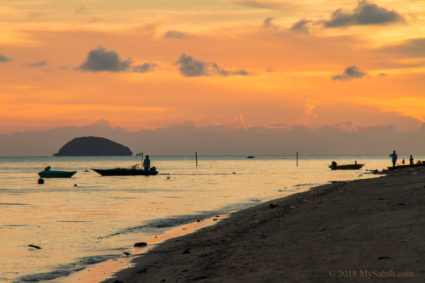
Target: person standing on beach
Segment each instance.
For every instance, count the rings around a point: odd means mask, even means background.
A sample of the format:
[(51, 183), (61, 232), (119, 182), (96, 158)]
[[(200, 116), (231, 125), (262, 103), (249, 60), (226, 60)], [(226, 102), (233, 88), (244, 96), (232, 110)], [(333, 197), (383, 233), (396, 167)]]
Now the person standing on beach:
[(146, 158), (144, 159), (143, 166), (145, 171), (148, 171), (150, 168), (150, 162), (149, 155), (146, 155)]
[(394, 150), (392, 154), (389, 155), (392, 159), (393, 166), (394, 168), (397, 160), (397, 156), (398, 157), (395, 150)]
[(410, 160), (409, 158), (410, 163), (408, 164), (413, 165), (414, 165), (414, 159), (412, 155), (410, 155)]

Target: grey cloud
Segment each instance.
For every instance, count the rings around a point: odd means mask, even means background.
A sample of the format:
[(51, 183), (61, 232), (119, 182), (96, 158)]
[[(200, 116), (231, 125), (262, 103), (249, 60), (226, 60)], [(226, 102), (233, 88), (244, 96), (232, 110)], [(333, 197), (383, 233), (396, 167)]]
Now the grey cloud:
[(240, 75), (244, 76), (248, 75), (248, 72), (244, 70), (229, 71), (222, 68), (217, 65), (216, 63), (212, 63), (211, 65), (213, 70), (214, 70), (219, 74), (224, 76), (235, 75)]
[(29, 63), (25, 66), (33, 68), (44, 67), (48, 65), (48, 61), (44, 60), (43, 61), (39, 61), (31, 63)]
[(118, 53), (113, 50), (109, 51), (105, 49), (101, 46), (90, 51), (87, 56), (86, 61), (81, 64), (78, 68), (79, 69), (84, 71), (95, 72), (107, 71), (110, 72), (120, 72), (128, 70), (131, 64), (131, 59), (124, 60), (120, 59)]
[[(148, 152), (153, 155), (188, 155), (192, 153), (194, 148), (205, 154), (218, 155), (244, 155), (248, 152), (254, 152), (259, 155), (271, 155), (292, 154), (298, 151), (305, 155), (310, 154), (332, 155), (337, 154), (389, 154), (397, 143), (397, 152), (423, 152), (423, 143), (414, 141), (425, 141), (425, 127), (416, 128), (420, 121), (392, 112), (383, 113), (375, 108), (340, 104), (342, 105), (318, 107), (319, 116), (326, 115), (325, 119), (332, 125), (341, 119), (345, 121), (363, 119), (356, 125), (350, 125), (350, 130), (345, 130), (338, 125), (310, 128), (306, 126), (287, 126), (279, 121), (273, 122), (267, 127), (249, 127), (244, 129), (227, 126), (195, 126), (191, 123), (170, 126), (155, 130), (144, 130), (133, 132), (128, 132), (119, 128), (113, 128), (105, 121), (100, 121), (93, 124), (80, 127), (72, 126), (55, 128), (44, 131), (29, 131), (10, 134), (0, 134), (0, 155), (5, 156), (11, 155), (24, 156), (46, 156), (50, 155), (68, 141), (79, 136), (100, 136), (118, 141), (131, 148), (133, 152)], [(397, 131), (398, 125), (411, 128), (407, 131)], [(335, 113), (335, 107), (340, 110)], [(372, 125), (366, 127), (360, 125)]]
[(186, 39), (190, 37), (190, 35), (188, 33), (182, 32), (175, 30), (169, 30), (164, 34), (164, 38), (171, 39)]
[(11, 59), (1, 54), (0, 55), (0, 63), (3, 62), (9, 62)]
[(250, 74), (246, 71), (241, 69), (242, 70), (233, 71), (232, 70), (231, 75), (237, 75), (246, 76)]
[(367, 74), (359, 69), (358, 67), (354, 66), (350, 66), (346, 68), (343, 73), (332, 77), (332, 80), (348, 81), (348, 80), (365, 77)]
[(228, 76), (229, 75), (228, 71), (227, 71), (224, 69), (220, 67), (215, 63), (212, 63), (211, 65), (214, 70), (219, 74), (224, 76)]
[(299, 33), (309, 33), (309, 29), (308, 24), (311, 23), (311, 20), (306, 20), (302, 19), (294, 24), (292, 26), (289, 30), (292, 32)]
[(266, 1), (246, 0), (231, 0), (233, 3), (246, 6), (255, 8), (268, 9), (278, 9), (289, 8), (294, 6), (294, 4), (288, 2), (282, 1)]
[(181, 74), (184, 76), (190, 77), (197, 76), (202, 76), (207, 75), (207, 63), (194, 59), (190, 56), (189, 56), (184, 53), (183, 53), (175, 64), (180, 65), (179, 69)]
[(398, 53), (404, 55), (408, 57), (418, 58), (425, 57), (425, 38), (415, 38), (417, 39), (412, 39), (408, 40), (403, 43), (398, 45), (388, 46), (381, 49), (382, 50), (387, 52)]
[(201, 76), (216, 75), (228, 76), (231, 75), (241, 75), (245, 76), (248, 75), (248, 71), (242, 70), (230, 71), (220, 67), (215, 63), (211, 63), (198, 60), (194, 59), (194, 58), (183, 53), (180, 57), (176, 63), (176, 65), (180, 65), (179, 69), (181, 74), (184, 76), (189, 77)]
[(400, 14), (395, 11), (391, 11), (377, 5), (364, 0), (358, 2), (358, 6), (351, 12), (345, 12), (341, 9), (336, 10), (332, 15), (330, 20), (323, 22), (324, 26), (330, 28), (341, 27), (355, 25), (380, 25), (387, 24), (404, 21), (404, 18)]
[(144, 64), (133, 66), (132, 70), (135, 72), (144, 73), (153, 71), (157, 65), (152, 63), (144, 63)]
[(266, 18), (263, 22), (263, 28), (279, 29), (278, 28), (278, 26), (272, 23), (272, 22), (274, 18), (270, 17)]

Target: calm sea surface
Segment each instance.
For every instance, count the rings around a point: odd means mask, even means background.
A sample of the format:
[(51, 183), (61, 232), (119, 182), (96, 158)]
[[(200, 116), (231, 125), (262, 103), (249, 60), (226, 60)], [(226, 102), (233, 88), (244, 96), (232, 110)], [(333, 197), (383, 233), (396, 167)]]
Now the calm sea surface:
[[(200, 156), (197, 168), (193, 157), (179, 157), (151, 156), (152, 166), (156, 166), (160, 174), (153, 176), (103, 177), (94, 172), (91, 168), (129, 167), (141, 161), (136, 157), (0, 157), (0, 281), (8, 282), (19, 281), (42, 281), (61, 277), (82, 269), (91, 264), (120, 256), (136, 242), (162, 233), (179, 225), (244, 208), (272, 199), (302, 191), (314, 186), (332, 181), (374, 177), (366, 172), (371, 169), (382, 169), (391, 164), (388, 156), (338, 156), (308, 157), (302, 156), (297, 167), (293, 156), (257, 156), (253, 159), (248, 159), (244, 156)], [(77, 170), (77, 174), (69, 179), (45, 179), (45, 185), (37, 184), (38, 172), (48, 165), (52, 166), (52, 170)], [(331, 171), (327, 166), (335, 159), (339, 164), (357, 162), (367, 164), (360, 171)], [(28, 244), (39, 245), (42, 249), (29, 248)]]

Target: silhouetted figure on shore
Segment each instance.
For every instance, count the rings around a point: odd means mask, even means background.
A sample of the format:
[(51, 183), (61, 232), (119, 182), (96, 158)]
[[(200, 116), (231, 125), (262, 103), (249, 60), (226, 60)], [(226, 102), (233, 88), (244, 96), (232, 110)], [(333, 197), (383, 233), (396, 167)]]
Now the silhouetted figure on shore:
[(392, 159), (393, 166), (394, 168), (397, 160), (397, 156), (398, 157), (395, 150), (394, 150), (392, 154), (389, 155)]
[(150, 168), (150, 162), (149, 155), (146, 155), (146, 158), (144, 159), (143, 166), (145, 171), (148, 171)]
[(411, 162), (408, 164), (413, 165), (414, 165), (414, 159), (412, 155), (410, 155), (409, 161)]

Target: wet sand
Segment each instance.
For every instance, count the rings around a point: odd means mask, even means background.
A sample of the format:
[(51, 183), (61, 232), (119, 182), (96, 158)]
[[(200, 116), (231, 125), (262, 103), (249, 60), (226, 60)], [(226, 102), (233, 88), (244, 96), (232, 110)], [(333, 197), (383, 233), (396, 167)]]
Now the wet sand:
[(112, 277), (117, 272), (124, 269), (130, 268), (135, 265), (132, 261), (133, 257), (138, 257), (144, 255), (157, 245), (159, 245), (169, 239), (176, 238), (199, 230), (205, 227), (215, 224), (218, 219), (223, 219), (228, 217), (228, 213), (223, 215), (218, 215), (215, 217), (204, 219), (202, 221), (190, 223), (178, 226), (163, 233), (150, 238), (142, 239), (148, 246), (140, 247), (134, 247), (128, 250), (120, 257), (112, 259), (99, 263), (95, 264), (80, 271), (72, 274), (68, 276), (49, 281), (52, 283), (67, 283), (82, 282), (86, 283), (93, 282), (100, 282)]
[(234, 213), (228, 218), (214, 225), (182, 237), (170, 239), (143, 256), (134, 258), (135, 266), (121, 271), (105, 282), (300, 282), (425, 282), (425, 170), (422, 168), (395, 170), (391, 175), (379, 178), (346, 182), (339, 182), (314, 188), (307, 192), (293, 195)]

